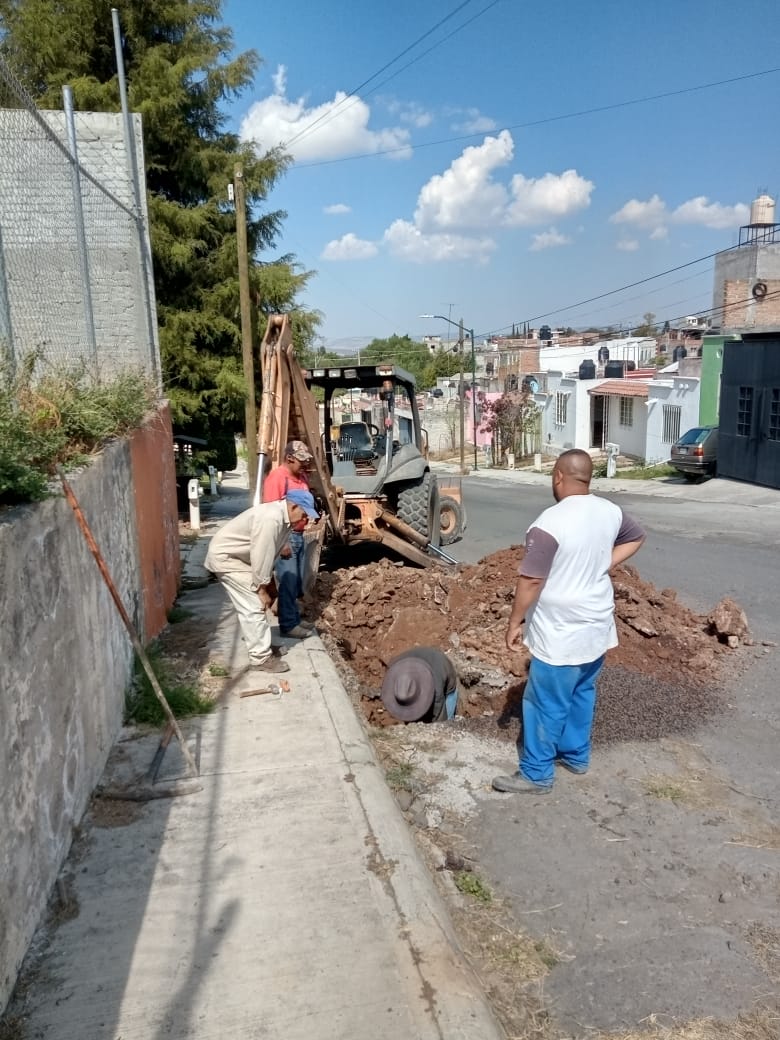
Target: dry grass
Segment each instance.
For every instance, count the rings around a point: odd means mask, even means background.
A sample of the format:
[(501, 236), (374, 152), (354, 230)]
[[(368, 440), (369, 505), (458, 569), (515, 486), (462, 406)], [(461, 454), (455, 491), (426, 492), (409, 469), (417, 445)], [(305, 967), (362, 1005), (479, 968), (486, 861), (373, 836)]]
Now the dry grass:
[(780, 1007), (757, 1009), (749, 1014), (740, 1016), (732, 1022), (725, 1022), (713, 1019), (703, 1019), (681, 1025), (666, 1027), (657, 1024), (653, 1015), (647, 1023), (649, 1028), (641, 1032), (637, 1031), (610, 1033), (600, 1033), (593, 1036), (592, 1040), (778, 1040), (780, 1036)]

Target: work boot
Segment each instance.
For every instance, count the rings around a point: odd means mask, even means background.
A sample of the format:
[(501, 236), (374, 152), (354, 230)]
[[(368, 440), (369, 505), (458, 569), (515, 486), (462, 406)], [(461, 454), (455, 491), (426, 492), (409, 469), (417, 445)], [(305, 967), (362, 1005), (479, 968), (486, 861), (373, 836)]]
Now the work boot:
[(519, 771), (510, 776), (504, 775), (495, 777), (492, 782), (492, 786), (494, 790), (504, 793), (523, 793), (539, 795), (545, 795), (551, 793), (552, 789), (552, 784), (545, 785), (534, 783), (528, 780)]
[(280, 630), (280, 635), (286, 638), (303, 639), (313, 634), (312, 630), (299, 624), (288, 630)]
[(268, 672), (277, 674), (287, 672), (290, 670), (289, 664), (281, 659), (273, 656), (259, 662), (253, 662), (250, 666), (253, 671)]
[(316, 628), (315, 624), (306, 620), (302, 619), (299, 622), (297, 627), (300, 627), (312, 631)]

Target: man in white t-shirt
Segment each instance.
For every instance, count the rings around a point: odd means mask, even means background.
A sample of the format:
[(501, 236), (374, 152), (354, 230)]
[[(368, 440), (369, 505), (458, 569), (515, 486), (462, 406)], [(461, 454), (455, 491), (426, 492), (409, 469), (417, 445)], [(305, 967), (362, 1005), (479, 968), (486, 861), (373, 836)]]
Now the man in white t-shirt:
[(617, 646), (613, 588), (609, 570), (633, 556), (645, 541), (645, 531), (615, 504), (591, 494), (592, 461), (587, 452), (575, 448), (560, 455), (552, 473), (552, 489), (556, 504), (543, 512), (527, 532), (525, 555), (521, 565), (506, 636), (507, 649), (517, 651), (523, 641), (532, 655), (523, 702), (523, 745), (518, 772), (511, 776), (497, 776), (492, 787), (500, 792), (547, 794), (552, 790), (555, 760), (573, 773), (586, 773), (590, 761), (591, 731), (596, 698), (596, 681), (608, 649)]

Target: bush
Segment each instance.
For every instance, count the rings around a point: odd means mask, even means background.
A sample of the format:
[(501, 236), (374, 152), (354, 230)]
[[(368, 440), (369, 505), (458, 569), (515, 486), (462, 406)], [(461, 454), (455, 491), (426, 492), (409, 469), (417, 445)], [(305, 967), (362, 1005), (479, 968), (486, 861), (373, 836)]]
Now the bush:
[(46, 370), (38, 377), (33, 376), (40, 358), (30, 356), (14, 380), (7, 380), (0, 369), (0, 506), (38, 500), (46, 496), (48, 481), (54, 474), (57, 465), (74, 465), (101, 448), (110, 438), (122, 435), (139, 426), (156, 401), (155, 389), (143, 372), (127, 371), (105, 381), (91, 377), (84, 366)]

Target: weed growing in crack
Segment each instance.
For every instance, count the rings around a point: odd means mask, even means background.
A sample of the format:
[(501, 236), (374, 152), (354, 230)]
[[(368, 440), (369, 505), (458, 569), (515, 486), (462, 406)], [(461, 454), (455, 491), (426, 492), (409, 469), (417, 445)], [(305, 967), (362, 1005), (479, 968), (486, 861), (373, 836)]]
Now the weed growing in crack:
[(470, 871), (459, 871), (454, 876), (454, 882), (459, 891), (464, 894), (468, 895), (485, 904), (492, 903), (492, 893), (484, 881), (476, 874)]

